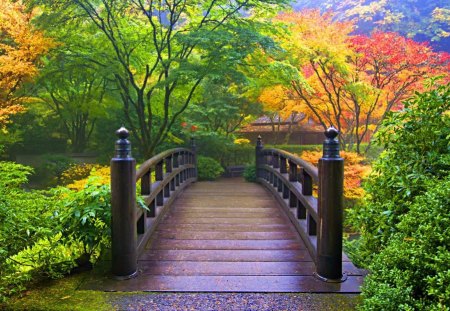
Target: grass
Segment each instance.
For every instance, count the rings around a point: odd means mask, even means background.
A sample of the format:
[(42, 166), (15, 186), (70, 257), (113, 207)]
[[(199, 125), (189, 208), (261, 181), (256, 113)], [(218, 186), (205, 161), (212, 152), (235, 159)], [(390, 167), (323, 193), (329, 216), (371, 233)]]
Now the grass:
[(54, 280), (50, 280), (44, 283), (41, 283), (26, 291), (19, 297), (14, 297), (8, 300), (4, 303), (0, 305), (0, 310), (11, 311), (45, 311), (49, 310), (60, 311), (65, 311), (69, 310), (74, 311), (104, 311), (111, 310), (112, 306), (108, 302), (109, 298), (109, 294), (104, 292), (84, 290), (78, 290), (79, 285), (83, 282), (84, 274), (76, 274), (78, 275), (69, 276), (62, 279)]

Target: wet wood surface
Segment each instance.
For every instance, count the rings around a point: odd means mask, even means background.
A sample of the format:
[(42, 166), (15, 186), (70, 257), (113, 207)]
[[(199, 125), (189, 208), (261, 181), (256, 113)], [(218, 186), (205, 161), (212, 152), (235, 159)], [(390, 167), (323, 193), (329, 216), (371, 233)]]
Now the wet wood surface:
[(323, 282), (314, 277), (315, 265), (309, 253), (289, 219), (268, 192), (259, 185), (245, 182), (238, 178), (220, 180), (216, 182), (199, 182), (187, 188), (174, 203), (167, 215), (159, 225), (138, 262), (139, 268), (139, 277), (124, 281), (115, 281), (110, 278), (99, 280), (94, 287), (117, 291), (230, 292), (335, 292), (358, 293), (363, 279), (361, 271), (345, 258), (343, 269), (348, 275), (347, 281), (338, 284)]

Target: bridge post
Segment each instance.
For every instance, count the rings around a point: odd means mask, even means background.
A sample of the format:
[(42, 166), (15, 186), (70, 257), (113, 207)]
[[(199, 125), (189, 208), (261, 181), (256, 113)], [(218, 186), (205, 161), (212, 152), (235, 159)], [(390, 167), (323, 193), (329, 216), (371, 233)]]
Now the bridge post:
[(323, 156), (319, 161), (319, 200), (318, 215), (319, 219), (318, 230), (317, 261), (317, 276), (324, 281), (331, 282), (340, 282), (345, 281), (346, 277), (342, 272), (342, 247), (343, 225), (343, 192), (344, 160), (340, 157), (339, 150), (338, 131), (333, 127), (329, 127), (325, 133), (326, 138), (323, 145)]
[(115, 155), (111, 162), (111, 191), (112, 217), (111, 221), (112, 239), (112, 273), (118, 279), (126, 279), (134, 277), (137, 273), (137, 247), (136, 243), (137, 228), (135, 216), (136, 188), (135, 177), (136, 179), (136, 161), (131, 155), (131, 145), (128, 139), (129, 133), (123, 126), (115, 132), (119, 139), (115, 142)]
[(257, 141), (255, 149), (255, 160), (256, 172), (256, 176), (257, 178), (261, 178), (265, 176), (264, 175), (262, 172), (262, 167), (264, 164), (264, 158), (262, 153), (263, 147), (262, 139), (260, 135), (258, 135)]

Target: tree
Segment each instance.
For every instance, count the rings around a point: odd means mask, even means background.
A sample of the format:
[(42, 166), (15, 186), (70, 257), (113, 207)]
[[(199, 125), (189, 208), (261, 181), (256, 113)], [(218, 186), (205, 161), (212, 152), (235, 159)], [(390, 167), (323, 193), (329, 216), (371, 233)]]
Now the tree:
[(71, 148), (73, 152), (83, 152), (86, 148), (95, 126), (98, 117), (106, 115), (107, 87), (108, 81), (92, 68), (88, 68), (75, 64), (67, 64), (56, 60), (46, 68), (40, 78), (40, 85), (39, 96), (50, 109), (57, 115), (59, 120), (62, 124), (66, 135), (70, 142)]
[(202, 100), (198, 103), (192, 105), (187, 109), (186, 118), (193, 123), (198, 125), (204, 130), (210, 132), (215, 132), (228, 138), (245, 123), (249, 116), (259, 113), (259, 105), (246, 96), (245, 92), (246, 88), (243, 84), (238, 83), (238, 81), (225, 81), (221, 79), (217, 81), (206, 80), (202, 85)]
[(312, 118), (325, 129), (332, 125), (339, 129), (341, 142), (344, 149), (350, 144), (353, 129), (352, 114), (346, 113), (350, 104), (346, 92), (346, 87), (350, 79), (351, 69), (347, 61), (353, 54), (348, 42), (349, 35), (353, 30), (353, 24), (349, 22), (335, 22), (331, 13), (322, 14), (317, 10), (311, 10), (298, 13), (281, 14), (278, 18), (291, 28), (287, 37), (282, 38), (284, 47), (287, 51), (286, 55), (281, 55), (280, 62), (286, 66), (291, 73), (286, 75), (286, 83), (293, 91), (300, 102), (298, 109)]
[(0, 1), (0, 127), (4, 128), (9, 121), (9, 117), (24, 110), (23, 104), (25, 94), (19, 94), (19, 91), (25, 82), (30, 81), (38, 72), (38, 63), (41, 56), (45, 54), (53, 46), (52, 41), (44, 36), (43, 33), (35, 29), (31, 23), (33, 12), (28, 12), (25, 8), (21, 1), (14, 2), (9, 0)]
[(50, 1), (49, 4), (57, 8), (66, 7), (65, 17), (83, 16), (100, 30), (114, 52), (114, 56), (107, 60), (109, 66), (116, 67), (113, 76), (120, 90), (126, 122), (143, 155), (147, 156), (152, 155), (156, 147), (166, 138), (172, 127), (191, 102), (195, 101), (201, 83), (208, 76), (220, 76), (236, 71), (236, 65), (245, 61), (245, 57), (255, 49), (271, 43), (266, 37), (258, 34), (256, 30), (267, 13), (274, 10), (287, 0), (205, 1), (149, 1), (133, 0), (123, 1), (113, 0), (91, 1), (87, 0), (65, 1)]
[(435, 53), (427, 43), (418, 43), (410, 39), (405, 38), (395, 33), (374, 32), (371, 36), (356, 36), (350, 39), (353, 48), (356, 53), (351, 62), (355, 69), (354, 82), (365, 81), (369, 88), (369, 96), (360, 96), (361, 92), (357, 89), (352, 90), (351, 100), (354, 107), (354, 111), (357, 116), (355, 120), (355, 138), (357, 142), (357, 151), (360, 152), (359, 147), (364, 138), (371, 132), (376, 133), (379, 125), (389, 111), (402, 109), (402, 102), (412, 95), (414, 91), (421, 90), (425, 79), (441, 75), (445, 76), (443, 83), (449, 81), (450, 53)]
[(418, 89), (423, 81), (432, 76), (443, 75), (448, 80), (449, 54), (433, 52), (427, 44), (419, 43), (392, 33), (375, 32), (370, 36), (351, 36), (353, 29), (353, 23), (334, 21), (331, 13), (321, 14), (316, 10), (282, 15), (280, 19), (290, 25), (292, 33), (285, 41), (284, 47), (294, 56), (285, 56), (284, 61), (289, 66), (293, 66), (297, 71), (288, 82), (303, 103), (305, 113), (315, 118), (324, 128), (333, 125), (339, 130), (342, 149), (352, 148), (356, 144), (356, 151), (361, 154), (361, 143), (368, 140), (378, 130), (378, 125), (392, 109), (400, 109), (402, 101)]
[(271, 120), (272, 132), (276, 133), (275, 144), (278, 143), (279, 134), (283, 121), (288, 121), (288, 133), (285, 137), (285, 143), (288, 143), (290, 136), (292, 133), (292, 126), (298, 114), (301, 113), (301, 107), (292, 92), (292, 90), (287, 88), (279, 84), (263, 89), (258, 99), (262, 105), (265, 115)]

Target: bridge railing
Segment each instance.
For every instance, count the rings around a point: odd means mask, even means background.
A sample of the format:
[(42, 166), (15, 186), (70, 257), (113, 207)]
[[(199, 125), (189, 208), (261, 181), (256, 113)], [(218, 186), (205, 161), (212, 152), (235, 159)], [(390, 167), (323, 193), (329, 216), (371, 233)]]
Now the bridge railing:
[[(136, 161), (131, 155), (131, 145), (128, 139), (128, 131), (123, 127), (116, 132), (119, 138), (116, 143), (116, 153), (111, 163), (112, 239), (112, 274), (119, 279), (127, 279), (137, 275), (137, 257), (143, 251), (148, 240), (156, 226), (180, 191), (189, 184), (197, 180), (197, 175), (195, 145), (192, 139), (191, 144), (191, 149), (177, 148), (165, 151), (151, 158), (143, 163), (136, 172)], [(145, 210), (136, 206), (136, 185), (140, 185), (140, 191), (146, 206)]]
[[(257, 180), (271, 191), (283, 207), (287, 210), (288, 214), (305, 243), (316, 264), (318, 277), (324, 280), (337, 282), (345, 280), (342, 270), (343, 196), (343, 160), (339, 154), (339, 143), (337, 139), (338, 133), (336, 129), (330, 128), (325, 133), (326, 137), (323, 150), (323, 156), (319, 161), (319, 168), (291, 153), (277, 149), (265, 149), (259, 136), (256, 148), (256, 164)], [(314, 197), (314, 188), (318, 188), (318, 195)]]

